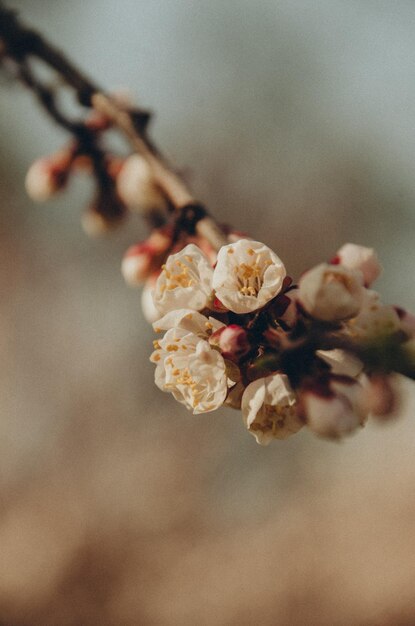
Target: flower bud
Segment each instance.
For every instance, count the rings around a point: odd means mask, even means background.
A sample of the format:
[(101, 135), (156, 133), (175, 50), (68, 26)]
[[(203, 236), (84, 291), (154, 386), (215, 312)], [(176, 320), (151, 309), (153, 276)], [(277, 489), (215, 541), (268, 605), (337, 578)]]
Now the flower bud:
[(358, 273), (343, 267), (330, 265), (323, 263), (306, 272), (300, 279), (298, 297), (305, 310), (313, 317), (323, 321), (334, 322), (348, 319), (357, 315), (362, 304), (364, 293), (364, 288)]
[(370, 286), (378, 277), (382, 270), (381, 266), (376, 253), (373, 249), (349, 243), (345, 243), (338, 251), (333, 261), (340, 264), (342, 266), (352, 270), (360, 271), (362, 274), (365, 286)]
[(246, 331), (240, 325), (232, 324), (221, 330), (219, 338), (219, 347), (224, 357), (233, 361), (237, 361), (246, 354), (250, 350), (250, 346)]
[(122, 263), (121, 271), (126, 282), (130, 285), (134, 286), (142, 284), (149, 276), (151, 272), (153, 256), (149, 247), (146, 243), (142, 243), (130, 247), (125, 254)]
[(155, 184), (154, 177), (151, 168), (145, 159), (141, 156), (137, 154), (133, 154), (126, 159), (118, 174), (116, 181), (117, 191), (121, 199), (130, 210), (135, 211), (145, 215), (157, 210), (164, 212), (166, 202), (163, 196)]
[(68, 169), (52, 157), (45, 157), (35, 160), (28, 170), (25, 181), (26, 190), (30, 198), (37, 202), (42, 202), (49, 199), (65, 186), (68, 176)]
[(104, 235), (108, 233), (111, 229), (111, 225), (105, 217), (96, 211), (92, 208), (89, 208), (81, 217), (81, 224), (84, 231), (88, 236), (92, 238), (96, 238)]

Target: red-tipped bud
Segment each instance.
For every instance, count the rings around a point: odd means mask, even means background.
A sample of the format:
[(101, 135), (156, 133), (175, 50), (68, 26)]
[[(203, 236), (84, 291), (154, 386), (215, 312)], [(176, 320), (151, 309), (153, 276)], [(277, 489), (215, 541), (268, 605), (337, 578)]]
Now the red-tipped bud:
[(50, 157), (42, 157), (33, 162), (28, 171), (26, 176), (25, 183), (26, 190), (30, 198), (37, 202), (42, 202), (48, 200), (65, 187), (68, 179), (70, 160), (68, 152), (66, 151)]
[(152, 272), (153, 267), (154, 253), (151, 247), (147, 242), (144, 242), (130, 247), (124, 256), (121, 269), (125, 281), (130, 285), (134, 286), (141, 285), (149, 277)]
[(240, 325), (231, 324), (220, 331), (219, 340), (219, 347), (224, 357), (231, 360), (236, 361), (248, 353), (250, 349), (250, 345), (248, 339), (246, 331)]

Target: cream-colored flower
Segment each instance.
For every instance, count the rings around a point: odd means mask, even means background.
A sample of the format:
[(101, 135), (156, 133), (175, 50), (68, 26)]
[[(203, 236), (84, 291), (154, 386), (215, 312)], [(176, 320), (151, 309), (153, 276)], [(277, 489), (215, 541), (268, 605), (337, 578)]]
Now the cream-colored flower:
[(393, 306), (385, 305), (381, 303), (379, 294), (372, 290), (364, 290), (364, 295), (361, 308), (358, 315), (347, 322), (345, 326), (348, 333), (355, 338), (362, 339), (383, 335), (392, 334), (400, 329), (401, 322), (398, 314)]
[(363, 302), (364, 290), (361, 279), (361, 275), (354, 271), (337, 265), (331, 265), (323, 263), (306, 272), (300, 280), (298, 297), (305, 310), (314, 318), (325, 321), (341, 321), (357, 315)]
[(225, 361), (218, 351), (212, 348), (207, 341), (192, 333), (177, 327), (168, 330), (163, 338), (155, 343), (155, 350), (149, 359), (156, 364), (155, 379), (156, 384), (161, 390), (172, 393), (175, 399), (183, 404), (195, 414), (210, 412), (220, 407), (224, 402), (228, 389), (228, 382)]
[(169, 256), (157, 280), (154, 295), (154, 301), (157, 308), (163, 313), (179, 309), (186, 308), (198, 311), (202, 310), (209, 304), (212, 294), (212, 289), (211, 285), (213, 270), (207, 258), (195, 244), (189, 244), (179, 252)]
[(236, 313), (248, 313), (262, 307), (280, 292), (286, 273), (283, 263), (272, 250), (262, 243), (246, 239), (242, 239), (231, 244), (224, 246), (219, 250), (217, 263), (214, 271), (212, 284), (218, 299), (230, 310)]
[(366, 286), (370, 285), (377, 279), (381, 272), (382, 268), (374, 249), (350, 243), (346, 243), (337, 251), (336, 258), (342, 266), (353, 270), (360, 271), (363, 277), (363, 281)]
[(248, 385), (243, 394), (241, 407), (244, 421), (249, 431), (260, 445), (267, 445), (274, 439), (284, 439), (297, 432), (303, 425), (296, 412), (296, 396), (289, 383), (287, 376), (283, 374), (275, 374), (264, 378), (258, 379)]

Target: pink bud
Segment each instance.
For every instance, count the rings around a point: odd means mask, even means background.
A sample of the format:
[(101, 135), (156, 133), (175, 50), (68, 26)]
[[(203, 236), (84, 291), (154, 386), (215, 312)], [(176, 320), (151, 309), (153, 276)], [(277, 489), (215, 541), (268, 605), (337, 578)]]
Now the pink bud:
[(352, 270), (356, 270), (361, 272), (365, 286), (369, 286), (377, 279), (380, 274), (382, 269), (379, 261), (376, 252), (371, 248), (349, 243), (345, 243), (338, 251), (333, 261), (337, 264)]
[(49, 199), (65, 186), (68, 174), (67, 167), (63, 167), (62, 163), (52, 157), (43, 157), (33, 162), (28, 171), (26, 176), (25, 183), (26, 190), (30, 198), (37, 202), (42, 202)]
[(224, 357), (231, 360), (237, 360), (249, 352), (250, 346), (246, 331), (239, 325), (232, 324), (224, 328), (221, 332), (219, 338), (219, 347)]
[(124, 256), (121, 269), (123, 276), (127, 283), (133, 286), (140, 285), (148, 278), (152, 271), (153, 253), (151, 248), (146, 241), (144, 242), (130, 247)]

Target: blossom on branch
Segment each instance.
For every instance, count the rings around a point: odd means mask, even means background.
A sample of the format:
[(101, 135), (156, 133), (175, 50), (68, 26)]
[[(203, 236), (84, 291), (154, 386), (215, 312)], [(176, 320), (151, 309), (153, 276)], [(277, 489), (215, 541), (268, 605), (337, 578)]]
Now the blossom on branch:
[(360, 275), (356, 272), (341, 266), (335, 266), (323, 263), (305, 273), (300, 280), (298, 298), (305, 310), (313, 317), (323, 321), (336, 322), (348, 319), (357, 315), (363, 302), (364, 294), (364, 288), (362, 284)]
[(150, 359), (156, 364), (155, 381), (157, 386), (164, 391), (171, 392), (175, 399), (184, 405), (195, 414), (213, 411), (222, 405), (226, 397), (228, 389), (225, 361), (218, 351), (214, 350), (207, 341), (188, 331), (178, 327), (169, 329), (160, 341), (155, 342), (155, 350)]
[(338, 251), (332, 262), (337, 263), (349, 269), (359, 271), (361, 272), (365, 286), (368, 287), (377, 279), (381, 272), (382, 268), (375, 251), (371, 248), (349, 243), (345, 243)]
[(153, 297), (155, 305), (162, 314), (176, 309), (187, 308), (199, 311), (208, 306), (212, 296), (212, 280), (213, 270), (208, 259), (195, 244), (189, 244), (179, 252), (168, 257), (157, 280)]
[(296, 406), (297, 402), (295, 394), (290, 385), (286, 375), (278, 373), (271, 376), (258, 379), (248, 385), (243, 394), (241, 407), (244, 421), (249, 431), (260, 445), (267, 445), (274, 439), (284, 439), (297, 432), (302, 428), (303, 424), (297, 414)]
[(219, 249), (217, 262), (213, 276), (213, 287), (217, 297), (229, 310), (239, 314), (252, 312), (262, 307), (280, 292), (286, 273), (283, 263), (273, 251), (265, 245), (259, 242), (246, 239), (242, 239)]

